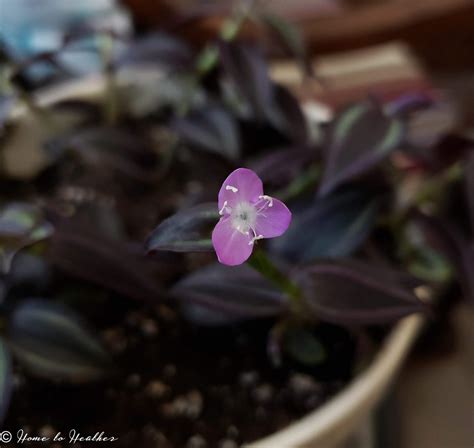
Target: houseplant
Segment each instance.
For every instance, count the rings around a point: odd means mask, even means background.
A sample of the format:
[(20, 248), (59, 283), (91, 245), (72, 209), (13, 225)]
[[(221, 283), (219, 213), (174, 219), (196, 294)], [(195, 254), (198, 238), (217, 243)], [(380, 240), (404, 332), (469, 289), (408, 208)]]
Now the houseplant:
[[(379, 326), (427, 308), (423, 303), (452, 279), (451, 263), (464, 272), (470, 266), (461, 264), (452, 233), (442, 231), (433, 215), (446, 211), (445, 200), (463, 177), (458, 162), (467, 153), (470, 141), (460, 137), (430, 139), (430, 146), (415, 145), (404, 130), (411, 111), (428, 106), (416, 96), (386, 106), (370, 99), (341, 111), (332, 123), (310, 138), (303, 114), (290, 94), (267, 77), (265, 64), (255, 48), (228, 42), (212, 45), (197, 57), (185, 44), (167, 35), (154, 35), (137, 42), (100, 79), (53, 91), (36, 102), (17, 86), (41, 131), (47, 156), (28, 170), (16, 170), (8, 143), (15, 142), (22, 122), (11, 119), (5, 133), (4, 182), (12, 188), (6, 190), (3, 214), (5, 268), (6, 342), (19, 361), (16, 397), (6, 421), (6, 427), (26, 426), (48, 434), (76, 427), (85, 433), (100, 430), (118, 436), (121, 445), (199, 446), (250, 442), (275, 431), (312, 410), (341, 388), (371, 359), (385, 331)], [(265, 191), (288, 204), (294, 218), (287, 232), (268, 243), (254, 241), (260, 252), (248, 264), (230, 268), (217, 263), (210, 239), (212, 229), (220, 219), (217, 194), (228, 174), (242, 166), (251, 167), (264, 181)], [(419, 316), (406, 319), (392, 336), (382, 369), (365, 381), (364, 403), (369, 407), (389, 380), (421, 323)], [(23, 376), (22, 364), (32, 373), (80, 383), (111, 372), (116, 374), (95, 385), (56, 385)], [(75, 313), (86, 315), (101, 331), (104, 353)], [(78, 411), (63, 415), (64, 400), (74, 400)], [(5, 392), (11, 387), (7, 360), (4, 364)], [(12, 258), (17, 249), (33, 244), (28, 253)], [(445, 146), (459, 151), (455, 158), (446, 159)], [(31, 296), (49, 296), (51, 300), (30, 300)], [(34, 199), (44, 212), (26, 204)], [(107, 353), (114, 355), (115, 367), (111, 369)], [(159, 72), (142, 67), (159, 64)], [(306, 433), (296, 443), (310, 442)], [(13, 198), (23, 205), (7, 205)], [(143, 257), (145, 239), (149, 258)], [(42, 399), (53, 396), (47, 407)]]

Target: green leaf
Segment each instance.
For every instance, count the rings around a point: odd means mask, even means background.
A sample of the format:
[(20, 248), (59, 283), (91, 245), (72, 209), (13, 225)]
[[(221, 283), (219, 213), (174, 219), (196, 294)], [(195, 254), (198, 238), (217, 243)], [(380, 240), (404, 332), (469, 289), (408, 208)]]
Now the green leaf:
[(11, 360), (10, 355), (7, 348), (4, 343), (3, 339), (0, 339), (0, 424), (2, 423), (9, 406), (10, 401), (11, 397), (12, 387), (12, 373)]
[(303, 364), (312, 365), (318, 364), (324, 361), (326, 357), (325, 349), (321, 343), (309, 330), (298, 327), (291, 327), (284, 333), (283, 348), (293, 359)]
[(219, 220), (219, 216), (216, 203), (211, 204), (201, 204), (196, 206), (179, 212), (163, 221), (150, 235), (145, 245), (147, 253), (161, 250), (179, 252), (189, 252), (212, 251), (211, 230)]
[(80, 317), (64, 306), (39, 299), (32, 299), (22, 302), (11, 314), (7, 335), (8, 342), (14, 355), (32, 374), (42, 377), (81, 382), (99, 379), (106, 374), (111, 365), (109, 356), (83, 323)]

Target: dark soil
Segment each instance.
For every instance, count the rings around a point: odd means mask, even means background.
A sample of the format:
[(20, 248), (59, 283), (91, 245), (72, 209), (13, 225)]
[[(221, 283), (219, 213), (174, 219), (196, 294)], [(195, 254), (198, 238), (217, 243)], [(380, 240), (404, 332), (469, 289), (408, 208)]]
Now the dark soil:
[[(224, 329), (204, 329), (195, 327), (182, 320), (177, 312), (167, 305), (159, 305), (155, 308), (139, 308), (126, 312), (114, 323), (101, 331), (102, 340), (115, 355), (117, 370), (111, 378), (98, 384), (73, 386), (38, 380), (17, 370), (14, 397), (4, 428), (14, 433), (21, 428), (31, 435), (52, 438), (60, 431), (67, 439), (62, 442), (34, 442), (23, 445), (59, 448), (69, 446), (67, 435), (72, 428), (85, 436), (103, 432), (106, 437), (119, 437), (112, 446), (146, 448), (157, 447), (194, 448), (213, 447), (232, 448), (274, 432), (316, 408), (341, 389), (351, 376), (354, 364), (355, 340), (348, 332), (330, 325), (319, 325), (317, 334), (326, 345), (330, 356), (323, 365), (309, 369), (285, 360), (282, 367), (273, 367), (266, 353), (265, 340), (271, 323), (261, 321)], [(82, 443), (73, 446), (90, 446), (98, 443)]]

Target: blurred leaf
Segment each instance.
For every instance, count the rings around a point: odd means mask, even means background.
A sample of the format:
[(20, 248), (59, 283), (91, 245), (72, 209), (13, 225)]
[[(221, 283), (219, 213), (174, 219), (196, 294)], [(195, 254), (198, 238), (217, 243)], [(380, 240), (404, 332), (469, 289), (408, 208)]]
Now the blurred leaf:
[(325, 360), (326, 356), (325, 349), (321, 343), (311, 332), (304, 328), (298, 327), (290, 327), (285, 331), (283, 339), (283, 348), (291, 357), (302, 364), (311, 365), (319, 364)]
[(451, 263), (455, 270), (457, 278), (462, 286), (465, 297), (474, 301), (474, 243), (466, 238), (457, 228), (437, 217), (426, 215), (420, 212), (416, 212), (412, 218), (413, 224), (419, 227), (427, 244)]
[(98, 234), (89, 228), (65, 221), (59, 225), (50, 245), (48, 256), (54, 265), (72, 275), (118, 293), (126, 297), (149, 301), (155, 303), (159, 300), (161, 291), (156, 279), (158, 278), (153, 263), (133, 250), (132, 246), (120, 241), (111, 240), (102, 234)]
[(340, 185), (370, 170), (387, 157), (390, 152), (399, 146), (404, 136), (404, 126), (401, 120), (385, 115), (381, 109), (369, 101), (349, 107), (338, 115), (334, 123), (331, 137), (332, 141), (328, 151), (325, 170), (320, 188), (320, 195), (326, 195)]
[(410, 273), (429, 282), (446, 282), (450, 280), (452, 274), (451, 263), (446, 256), (432, 248), (426, 240), (423, 230), (415, 222), (408, 223), (404, 230), (399, 249), (401, 253), (400, 259), (404, 260)]
[(172, 36), (162, 33), (154, 33), (139, 39), (135, 40), (121, 56), (117, 60), (117, 67), (132, 65), (151, 65), (163, 67), (180, 68), (189, 67), (193, 61), (193, 53), (188, 45), (184, 42)]
[[(272, 284), (253, 269), (245, 265), (231, 268), (220, 264), (213, 264), (191, 274), (176, 284), (171, 291), (172, 295), (177, 298), (186, 310), (187, 304), (197, 305), (203, 309), (207, 309), (217, 318), (221, 320), (234, 321), (277, 315), (283, 312), (287, 305), (287, 297)], [(204, 315), (204, 321), (199, 321), (199, 315), (195, 312), (193, 317), (198, 319), (198, 323), (209, 324), (209, 314)]]
[(448, 134), (441, 137), (435, 145), (425, 146), (420, 146), (408, 145), (403, 147), (403, 152), (409, 157), (407, 168), (428, 170), (433, 173), (438, 173), (445, 170), (455, 163), (469, 156), (474, 150), (474, 141), (461, 135)]
[(306, 119), (300, 107), (299, 103), (287, 89), (278, 85), (274, 85), (274, 107), (270, 109), (270, 116), (268, 117), (271, 123), (279, 130), (290, 137), (294, 142), (306, 143), (308, 139), (308, 133)]
[(0, 337), (0, 425), (2, 424), (8, 409), (10, 402), (12, 390), (12, 371), (11, 360), (10, 355), (4, 341)]
[(7, 336), (9, 344), (14, 354), (23, 365), (33, 374), (38, 376), (80, 382), (98, 379), (105, 375), (111, 364), (109, 357), (78, 316), (70, 310), (63, 306), (39, 299), (31, 299), (21, 303), (13, 312), (10, 318)]
[(4, 273), (8, 272), (11, 266), (12, 261), (17, 252), (26, 247), (51, 236), (54, 230), (51, 224), (45, 220), (41, 210), (35, 206), (30, 204), (17, 202), (4, 205), (0, 210), (0, 258), (1, 268)]
[(220, 43), (220, 52), (221, 60), (225, 72), (232, 81), (240, 93), (252, 107), (255, 116), (259, 121), (263, 121), (271, 115), (274, 104), (274, 89), (268, 74), (268, 69), (261, 53), (255, 46), (250, 46), (225, 42)]
[(276, 35), (288, 49), (290, 53), (299, 63), (302, 69), (305, 74), (312, 75), (313, 71), (308, 56), (302, 34), (297, 27), (283, 18), (272, 14), (264, 14), (263, 17), (264, 22)]
[(101, 170), (103, 176), (106, 169), (140, 182), (153, 182), (155, 178), (153, 169), (158, 165), (156, 155), (151, 149), (152, 143), (142, 134), (124, 129), (112, 127), (92, 127), (94, 128), (81, 129), (67, 135), (61, 136), (49, 141), (49, 151), (58, 156), (68, 150), (76, 152), (81, 158), (84, 163)]
[(214, 106), (197, 111), (183, 118), (177, 118), (171, 124), (172, 129), (188, 144), (226, 157), (231, 160), (237, 160), (240, 155), (240, 139), (238, 125), (235, 118), (223, 108)]
[(295, 212), (289, 229), (283, 236), (271, 242), (271, 247), (278, 253), (293, 261), (306, 262), (327, 257), (336, 258), (346, 256), (354, 252), (366, 239), (370, 233), (375, 223), (377, 208), (377, 202), (373, 196), (364, 191), (351, 189), (336, 192), (326, 197), (318, 198), (301, 212)]
[(354, 324), (379, 324), (394, 321), (407, 315), (425, 310), (423, 303), (418, 300), (413, 291), (415, 287), (421, 285), (418, 281), (407, 274), (391, 269), (353, 260), (342, 261), (324, 261), (307, 266), (298, 272), (295, 279), (302, 289), (309, 307), (318, 319), (336, 323)]
[(161, 250), (180, 252), (203, 251), (212, 251), (212, 247), (211, 234), (212, 230), (217, 223), (220, 217), (218, 212), (216, 203), (202, 204), (180, 211), (160, 223), (147, 239), (145, 246), (148, 253)]
[(280, 187), (285, 186), (292, 182), (297, 178), (302, 176), (304, 171), (310, 164), (316, 160), (318, 154), (317, 149), (303, 145), (301, 146), (293, 146), (280, 149), (274, 149), (260, 156), (250, 163), (250, 168), (256, 172), (262, 180), (265, 185), (270, 184), (276, 187)]
[(471, 229), (471, 233), (474, 237), (474, 153), (471, 153), (468, 158), (468, 160), (465, 166), (466, 195), (467, 199), (467, 203), (470, 220)]

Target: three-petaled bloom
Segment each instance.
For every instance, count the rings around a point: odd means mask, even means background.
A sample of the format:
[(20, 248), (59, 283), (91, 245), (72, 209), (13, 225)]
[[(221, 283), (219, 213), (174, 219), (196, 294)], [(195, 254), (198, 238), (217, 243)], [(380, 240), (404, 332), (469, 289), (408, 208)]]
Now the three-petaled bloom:
[(291, 221), (291, 213), (283, 202), (264, 194), (262, 181), (252, 169), (240, 168), (232, 172), (224, 182), (219, 192), (218, 199), (219, 213), (221, 217), (214, 229), (212, 235), (212, 242), (218, 258), (222, 264), (233, 266), (241, 264), (249, 258), (252, 252), (255, 242), (260, 239), (278, 237), (286, 231)]

